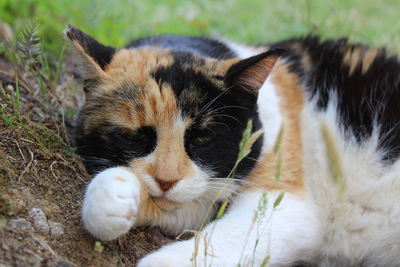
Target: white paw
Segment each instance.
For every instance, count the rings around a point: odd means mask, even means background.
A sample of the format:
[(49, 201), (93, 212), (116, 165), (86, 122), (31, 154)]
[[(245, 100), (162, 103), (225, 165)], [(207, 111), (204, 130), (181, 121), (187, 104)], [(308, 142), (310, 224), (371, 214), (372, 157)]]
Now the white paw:
[(186, 241), (176, 242), (172, 244), (166, 246), (157, 251), (150, 254), (141, 259), (137, 266), (140, 267), (191, 267), (195, 265), (192, 261), (192, 257), (194, 252), (194, 240), (188, 240)]
[(102, 240), (112, 240), (128, 232), (135, 222), (137, 212), (140, 198), (140, 184), (135, 175), (125, 169), (120, 167), (108, 169), (96, 175), (89, 184), (83, 201), (82, 218), (85, 228), (94, 236)]

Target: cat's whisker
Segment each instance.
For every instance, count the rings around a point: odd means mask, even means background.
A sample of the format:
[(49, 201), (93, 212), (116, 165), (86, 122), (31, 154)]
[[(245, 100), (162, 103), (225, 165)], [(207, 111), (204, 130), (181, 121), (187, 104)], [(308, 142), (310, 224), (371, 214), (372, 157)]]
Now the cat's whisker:
[(234, 191), (240, 188), (241, 187), (239, 187), (232, 185), (224, 183), (221, 183), (215, 182), (211, 185), (208, 185), (208, 188), (211, 189), (215, 189), (220, 190), (218, 189), (227, 190)]
[(228, 125), (225, 123), (218, 122), (212, 121), (214, 122), (211, 122), (210, 126), (213, 125), (219, 125), (223, 126), (227, 128), (231, 131), (232, 131), (232, 128)]
[(216, 185), (208, 186), (208, 190), (215, 190), (215, 191), (211, 193), (213, 193), (217, 195), (220, 194), (230, 194), (235, 193), (240, 190), (238, 187), (230, 187), (229, 185), (223, 184), (219, 184), (219, 186)]
[(212, 192), (214, 196), (220, 195), (220, 197), (227, 198), (229, 198), (238, 193), (240, 193), (244, 191), (243, 189), (237, 189), (239, 188), (231, 189), (222, 187), (218, 187), (212, 188), (210, 186), (209, 190), (213, 190), (213, 192)]
[(91, 156), (87, 156), (83, 155), (83, 156), (85, 160), (85, 161), (89, 162), (98, 163), (109, 163), (112, 162), (108, 159), (99, 157)]
[(214, 192), (208, 192), (202, 195), (205, 198), (211, 202), (209, 203), (215, 207), (217, 207), (217, 202), (221, 201), (222, 200), (226, 199), (230, 201), (232, 200), (233, 194), (225, 195), (219, 195), (221, 194), (219, 190), (218, 190), (214, 193), (216, 194), (211, 194)]
[(217, 117), (224, 117), (229, 118), (235, 121), (242, 126), (243, 126), (243, 123), (241, 122), (236, 118), (230, 115), (224, 114), (218, 114), (214, 116)]
[(236, 186), (238, 187), (242, 187), (243, 184), (247, 184), (256, 186), (260, 186), (257, 183), (249, 181), (245, 179), (235, 178), (220, 178), (216, 177), (218, 178), (209, 178), (209, 179), (214, 181), (211, 183), (216, 183), (216, 181), (214, 180), (223, 181), (235, 181), (241, 183)]
[(199, 197), (195, 198), (192, 200), (195, 201), (198, 203), (199, 203), (199, 204), (204, 211), (205, 213), (207, 210), (206, 206), (199, 198)]
[(232, 87), (227, 87), (229, 88), (226, 88), (218, 95), (203, 106), (200, 110), (198, 114), (200, 115), (204, 111), (212, 105), (216, 101), (222, 96), (229, 91)]
[(248, 108), (242, 106), (232, 105), (229, 105), (221, 107), (211, 110), (211, 112), (215, 112), (229, 108), (234, 108), (245, 109), (247, 110)]
[(266, 166), (266, 164), (261, 161), (262, 160), (257, 159), (247, 156), (245, 158), (253, 161), (258, 163), (259, 164), (263, 166)]

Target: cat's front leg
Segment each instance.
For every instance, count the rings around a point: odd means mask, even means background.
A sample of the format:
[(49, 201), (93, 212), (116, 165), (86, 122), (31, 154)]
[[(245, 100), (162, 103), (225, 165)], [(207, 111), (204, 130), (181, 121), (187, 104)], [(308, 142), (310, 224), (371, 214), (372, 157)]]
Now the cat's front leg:
[(278, 205), (279, 192), (264, 193), (260, 192), (246, 192), (234, 201), (228, 212), (222, 218), (211, 223), (202, 231), (199, 238), (170, 244), (140, 260), (139, 267), (151, 267), (166, 266), (170, 267), (191, 266), (227, 266), (259, 266), (266, 262), (268, 266), (289, 266), (298, 261), (311, 261), (316, 254), (322, 242), (321, 229), (315, 206), (310, 202), (287, 193)]
[(135, 222), (140, 200), (141, 185), (137, 177), (125, 168), (121, 167), (114, 167), (101, 172), (92, 179), (87, 188), (84, 198), (82, 212), (82, 218), (85, 228), (94, 236), (102, 240), (112, 240), (128, 232)]

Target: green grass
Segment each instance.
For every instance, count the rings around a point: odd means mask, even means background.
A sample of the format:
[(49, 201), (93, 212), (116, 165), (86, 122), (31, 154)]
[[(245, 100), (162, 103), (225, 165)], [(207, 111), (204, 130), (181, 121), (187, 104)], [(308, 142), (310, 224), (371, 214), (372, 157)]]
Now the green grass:
[(39, 25), (40, 32), (44, 39), (45, 48), (54, 53), (62, 48), (62, 30), (70, 23), (90, 33), (103, 42), (117, 46), (122, 46), (134, 38), (151, 34), (168, 33), (195, 35), (207, 35), (222, 36), (239, 42), (261, 43), (289, 37), (315, 33), (327, 37), (337, 37), (348, 36), (355, 41), (360, 41), (376, 45), (385, 45), (394, 50), (399, 51), (400, 29), (400, 21), (397, 14), (400, 9), (400, 2), (396, 0), (383, 0), (379, 1), (365, 0), (334, 0), (330, 1), (312, 0), (300, 0), (296, 1), (282, 0), (278, 1), (266, 0), (222, 0), (218, 1), (210, 0), (189, 1), (173, 0), (166, 1), (146, 0), (123, 0), (115, 1), (103, 0), (81, 1), (59, 0), (55, 1), (47, 0), (0, 0), (0, 17), (15, 29), (21, 29), (28, 18), (33, 22)]

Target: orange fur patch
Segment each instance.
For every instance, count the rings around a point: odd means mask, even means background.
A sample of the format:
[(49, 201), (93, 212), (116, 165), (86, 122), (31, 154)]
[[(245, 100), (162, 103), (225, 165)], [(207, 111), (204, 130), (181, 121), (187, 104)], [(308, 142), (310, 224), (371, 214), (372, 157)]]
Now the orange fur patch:
[[(155, 223), (163, 215), (165, 211), (171, 211), (175, 209), (180, 207), (180, 203), (173, 202), (162, 198), (154, 198), (149, 195), (149, 189), (147, 185), (143, 182), (141, 174), (145, 173), (146, 164), (140, 163), (141, 160), (130, 166), (134, 166), (136, 176), (138, 177), (141, 184), (141, 194), (137, 216), (135, 225), (139, 226), (142, 225), (151, 225)], [(136, 167), (142, 164), (142, 168), (138, 170)]]
[(344, 64), (348, 65), (350, 69), (349, 71), (349, 75), (352, 75), (359, 64), (362, 57), (361, 48), (358, 47), (353, 49), (348, 49), (345, 54), (343, 60)]
[(121, 177), (114, 177), (115, 180), (121, 182), (126, 182), (126, 179)]
[[(275, 86), (277, 94), (280, 100), (280, 108), (283, 118), (283, 135), (279, 151), (275, 155), (272, 151), (262, 156), (254, 169), (248, 176), (248, 180), (257, 184), (269, 190), (281, 190), (299, 195), (302, 195), (304, 190), (304, 176), (302, 152), (300, 116), (304, 103), (304, 97), (301, 88), (299, 78), (294, 74), (289, 71), (287, 65), (278, 61), (270, 77)], [(278, 182), (276, 175), (279, 158), (281, 159), (280, 177)], [(281, 156), (278, 156), (280, 152)]]
[(379, 52), (379, 49), (373, 49), (371, 48), (366, 51), (363, 57), (362, 64), (362, 74), (366, 73), (369, 69)]

